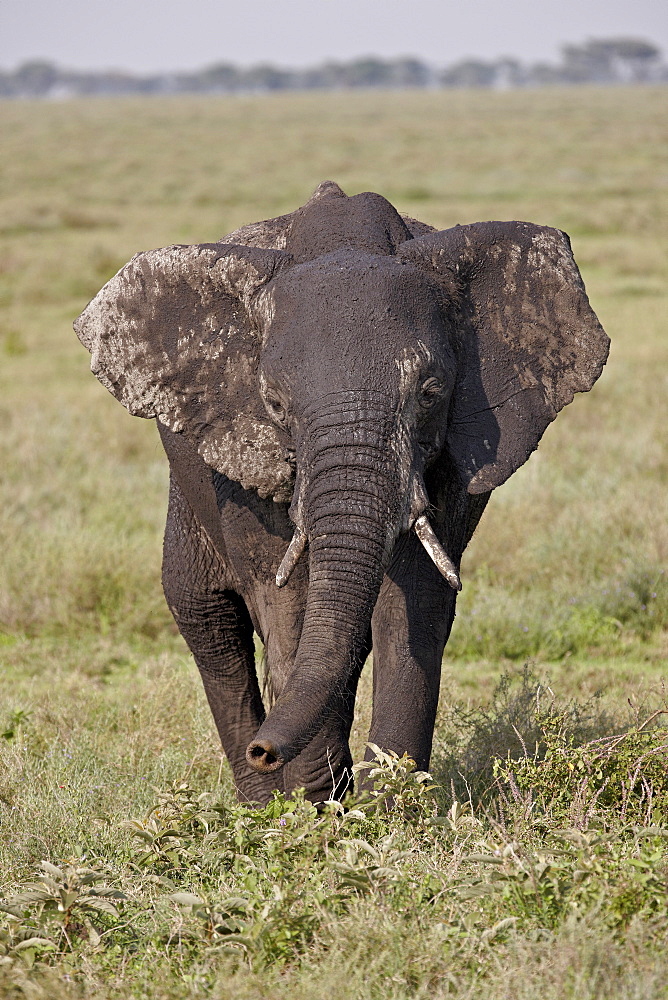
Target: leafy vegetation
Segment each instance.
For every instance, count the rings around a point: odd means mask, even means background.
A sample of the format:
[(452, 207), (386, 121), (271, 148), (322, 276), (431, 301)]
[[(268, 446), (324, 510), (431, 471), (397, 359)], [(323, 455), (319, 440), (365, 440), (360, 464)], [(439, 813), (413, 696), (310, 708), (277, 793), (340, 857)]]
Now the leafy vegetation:
[[(492, 988), (501, 965), (512, 961), (519, 942), (561, 947), (577, 925), (583, 935), (599, 933), (619, 947), (642, 926), (646, 960), (659, 962), (668, 926), (668, 732), (656, 724), (665, 711), (659, 711), (643, 726), (583, 744), (575, 737), (591, 710), (552, 699), (546, 708), (539, 707), (538, 680), (527, 671), (504, 680), (484, 717), (484, 728), (507, 733), (508, 703), (514, 701), (513, 742), (504, 750), (500, 737), (490, 761), (495, 788), (473, 793), (480, 765), (464, 752), (456, 763), (470, 793), (463, 802), (413, 768), (413, 761), (373, 748), (377, 761), (356, 765), (356, 774), (366, 776), (361, 790), (343, 804), (331, 801), (320, 812), (299, 794), (278, 795), (262, 810), (231, 802), (226, 785), (203, 791), (189, 779), (172, 781), (155, 799), (143, 818), (122, 821), (113, 832), (114, 849), (103, 849), (93, 836), (79, 846), (80, 856), (65, 862), (40, 861), (39, 870), (7, 891), (0, 910), (5, 915), (0, 940), (0, 985), (19, 991), (27, 980), (39, 996), (75, 996), (66, 983), (80, 983), (86, 996), (128, 995), (152, 966), (165, 996), (234, 995), (234, 990), (289, 996), (300, 981), (326, 988), (344, 951), (371, 937), (393, 965), (398, 947), (408, 959), (401, 974), (392, 976), (394, 996), (461, 995), (467, 981)], [(344, 996), (375, 996), (379, 981), (364, 991), (364, 964), (353, 983), (340, 987)], [(482, 726), (454, 713), (450, 736)], [(539, 721), (543, 739), (529, 751), (530, 732)]]
[[(664, 93), (657, 88), (541, 92), (370, 94), (0, 105), (0, 306), (0, 897), (0, 996), (33, 998), (174, 998), (347, 997), (660, 998), (668, 978), (666, 892), (666, 697), (663, 685), (668, 620), (665, 421), (666, 191), (660, 142)], [(530, 461), (494, 496), (465, 558), (459, 613), (446, 656), (431, 778), (412, 773), (409, 762), (384, 755), (357, 774), (366, 784), (354, 800), (318, 813), (298, 795), (255, 812), (237, 804), (194, 668), (167, 612), (158, 581), (167, 471), (152, 425), (131, 418), (95, 383), (70, 324), (87, 299), (139, 248), (215, 239), (242, 223), (293, 209), (328, 175), (349, 191), (380, 190), (404, 211), (441, 227), (488, 218), (522, 218), (568, 230), (594, 306), (614, 344), (601, 382), (563, 412)], [(365, 668), (353, 732), (354, 756), (363, 757), (372, 682)]]

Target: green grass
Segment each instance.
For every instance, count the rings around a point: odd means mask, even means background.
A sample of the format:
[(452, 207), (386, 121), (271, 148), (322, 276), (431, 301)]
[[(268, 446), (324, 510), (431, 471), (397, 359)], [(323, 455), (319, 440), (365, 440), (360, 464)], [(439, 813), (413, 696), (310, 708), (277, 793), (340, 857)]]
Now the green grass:
[[(215, 745), (206, 708), (187, 664), (175, 655), (143, 659), (141, 665), (118, 668), (113, 680), (87, 677), (72, 667), (51, 674), (50, 694), (34, 692), (4, 738), (2, 870), (6, 872), (4, 934), (0, 933), (0, 995), (10, 996), (26, 980), (45, 997), (196, 997), (340, 995), (346, 997), (509, 996), (663, 997), (665, 962), (668, 794), (666, 727), (638, 729), (630, 718), (613, 718), (596, 699), (583, 703), (556, 698), (530, 672), (506, 678), (486, 709), (454, 708), (442, 717), (434, 771), (442, 784), (434, 790), (410, 772), (410, 763), (387, 759), (374, 780), (380, 799), (361, 796), (347, 815), (318, 815), (298, 797), (256, 813), (233, 804), (228, 774)], [(114, 912), (94, 910), (74, 882), (89, 871), (99, 876), (98, 888), (113, 891)], [(70, 885), (69, 898), (60, 894), (61, 879), (42, 868), (42, 860), (59, 866)], [(654, 766), (643, 771), (651, 796), (632, 777), (648, 755)], [(389, 814), (382, 803), (387, 792), (394, 798)]]
[[(667, 824), (657, 775), (643, 764), (656, 808), (629, 816), (624, 782), (644, 753), (662, 754), (662, 715), (648, 732), (633, 733), (655, 711), (666, 707), (664, 680), (668, 652), (666, 342), (666, 161), (664, 89), (636, 87), (520, 93), (416, 93), (0, 104), (0, 894), (16, 895), (44, 861), (100, 870), (106, 883), (128, 896), (115, 916), (74, 911), (69, 947), (56, 911), (31, 904), (22, 918), (0, 920), (0, 997), (201, 997), (661, 997), (666, 995), (665, 837), (638, 833), (642, 826)], [(301, 805), (274, 851), (279, 815), (247, 818), (233, 811), (230, 779), (192, 663), (166, 609), (159, 584), (161, 536), (166, 504), (166, 463), (152, 424), (131, 418), (94, 380), (70, 322), (107, 278), (141, 248), (214, 239), (246, 222), (292, 210), (327, 176), (350, 192), (377, 190), (406, 212), (440, 227), (486, 219), (524, 219), (568, 230), (594, 307), (612, 340), (610, 362), (596, 387), (564, 410), (528, 463), (494, 496), (465, 558), (458, 616), (446, 656), (434, 762), (438, 800), (415, 788), (406, 816), (317, 820)], [(146, 816), (176, 782), (218, 812), (206, 844), (202, 825), (172, 804), (182, 858), (142, 865), (142, 842), (123, 824)], [(218, 908), (230, 894), (245, 898), (246, 910), (225, 917), (243, 924), (255, 943), (217, 952), (205, 921), (167, 897), (177, 890), (203, 894)], [(594, 740), (628, 731), (606, 774), (616, 794), (597, 793)], [(503, 850), (514, 842), (493, 892), (466, 896), (465, 887), (489, 883), (490, 864), (461, 857)], [(344, 842), (362, 839), (376, 852), (392, 832), (395, 874), (370, 876), (372, 853)], [(369, 721), (370, 676), (364, 672), (352, 744), (360, 758)], [(448, 816), (454, 797), (474, 802), (458, 830), (432, 818)], [(568, 745), (553, 745), (540, 704), (567, 725)], [(546, 793), (577, 771), (584, 781), (565, 803)], [(21, 933), (31, 926), (54, 945), (15, 950)], [(559, 846), (554, 835), (564, 827), (590, 839)], [(499, 770), (512, 752), (517, 796)], [(517, 670), (508, 695), (496, 687), (508, 669)]]

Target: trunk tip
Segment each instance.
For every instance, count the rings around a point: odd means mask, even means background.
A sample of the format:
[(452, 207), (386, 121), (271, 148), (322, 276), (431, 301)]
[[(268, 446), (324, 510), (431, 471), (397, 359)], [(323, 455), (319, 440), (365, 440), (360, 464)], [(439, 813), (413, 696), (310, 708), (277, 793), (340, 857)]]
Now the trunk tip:
[(279, 750), (268, 740), (255, 740), (249, 744), (246, 753), (246, 759), (248, 764), (255, 770), (261, 773), (267, 774), (278, 770), (284, 765), (285, 761)]

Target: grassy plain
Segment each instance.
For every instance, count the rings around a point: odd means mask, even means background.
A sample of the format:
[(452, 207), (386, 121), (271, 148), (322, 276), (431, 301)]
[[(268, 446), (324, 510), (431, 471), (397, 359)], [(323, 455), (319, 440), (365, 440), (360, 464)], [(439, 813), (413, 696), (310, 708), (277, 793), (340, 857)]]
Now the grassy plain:
[[(108, 912), (91, 934), (84, 909), (73, 921), (70, 951), (47, 908), (32, 928), (58, 949), (16, 948), (22, 928), (8, 914), (0, 995), (171, 998), (317, 996), (661, 997), (667, 994), (666, 936), (664, 839), (638, 839), (637, 827), (668, 821), (657, 786), (656, 805), (625, 824), (595, 798), (578, 813), (544, 797), (492, 798), (474, 784), (482, 746), (503, 757), (513, 728), (546, 742), (538, 704), (548, 682), (558, 698), (551, 712), (576, 744), (619, 730), (666, 706), (663, 682), (668, 644), (668, 456), (666, 311), (668, 177), (664, 90), (640, 87), (516, 93), (415, 93), (0, 104), (0, 738), (0, 866), (4, 894), (12, 896), (43, 859), (93, 868), (128, 896), (117, 923)], [(525, 219), (567, 230), (595, 309), (612, 339), (611, 359), (598, 385), (562, 412), (529, 462), (494, 497), (464, 560), (462, 602), (446, 658), (435, 770), (445, 783), (436, 807), (445, 816), (452, 803), (451, 775), (468, 774), (476, 818), (433, 825), (418, 792), (405, 820), (368, 815), (351, 833), (331, 817), (329, 841), (306, 809), (285, 821), (295, 837), (271, 855), (279, 816), (253, 820), (230, 812), (230, 788), (195, 672), (165, 608), (159, 584), (160, 547), (166, 500), (166, 466), (153, 426), (130, 418), (88, 373), (89, 358), (72, 333), (70, 322), (107, 278), (139, 249), (216, 239), (240, 224), (292, 210), (327, 176), (350, 192), (378, 190), (404, 211), (440, 227), (486, 219)], [(237, 860), (201, 844), (202, 823), (169, 804), (184, 854), (143, 863), (125, 820), (142, 816), (173, 783), (184, 780), (194, 796), (207, 791), (228, 810), (209, 823), (219, 840), (237, 843)], [(253, 941), (230, 954), (207, 950), (224, 938), (168, 898), (167, 878), (178, 888), (211, 896), (240, 895), (260, 915), (243, 925)], [(579, 869), (595, 871), (605, 896), (568, 894), (566, 869), (545, 889), (537, 872), (555, 830), (566, 825), (609, 845), (577, 848)], [(514, 710), (489, 700), (502, 672), (529, 660), (541, 684), (520, 681)], [(502, 857), (508, 892), (467, 895), (486, 863), (461, 859), (475, 854)], [(352, 837), (377, 850), (392, 827), (396, 837), (386, 876), (368, 874), (364, 849), (341, 843)], [(365, 675), (354, 738), (362, 751), (370, 683)], [(521, 857), (536, 890), (529, 904), (512, 856)], [(339, 868), (319, 869), (322, 856), (357, 870), (358, 885)], [(310, 870), (313, 892), (294, 893)], [(548, 913), (536, 899), (559, 898)], [(625, 899), (611, 915), (608, 899)]]

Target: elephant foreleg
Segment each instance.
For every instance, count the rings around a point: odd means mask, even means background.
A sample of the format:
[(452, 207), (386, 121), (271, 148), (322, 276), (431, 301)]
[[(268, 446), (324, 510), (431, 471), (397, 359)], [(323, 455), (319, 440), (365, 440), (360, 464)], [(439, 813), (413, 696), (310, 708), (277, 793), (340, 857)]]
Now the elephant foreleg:
[(245, 749), (264, 719), (265, 713), (255, 668), (253, 628), (248, 611), (241, 597), (220, 585), (224, 574), (217, 555), (176, 483), (172, 480), (163, 559), (163, 586), (168, 604), (178, 626), (196, 661), (223, 748), (230, 762), (238, 795), (244, 801), (266, 802), (275, 788), (282, 788), (282, 775), (260, 775), (246, 764)]
[(439, 694), (441, 661), (454, 616), (456, 595), (425, 553), (416, 537), (412, 534), (403, 536), (398, 542), (391, 565), (384, 579), (372, 620), (374, 659), (373, 708), (369, 740), (383, 749), (408, 754), (416, 761), (418, 769), (428, 770)]

